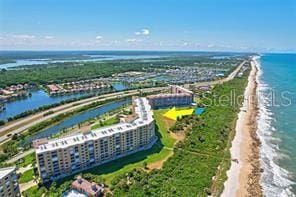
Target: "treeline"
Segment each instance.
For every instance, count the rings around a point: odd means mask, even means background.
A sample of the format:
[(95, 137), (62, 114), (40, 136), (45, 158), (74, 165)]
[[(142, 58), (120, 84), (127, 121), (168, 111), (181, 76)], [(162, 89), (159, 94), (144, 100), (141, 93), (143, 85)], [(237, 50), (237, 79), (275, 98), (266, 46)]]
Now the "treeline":
[[(234, 134), (235, 124), (239, 107), (238, 103), (243, 101), (242, 95), (247, 82), (247, 77), (237, 78), (232, 81), (222, 85), (218, 85), (214, 88), (213, 93), (202, 101), (208, 109), (198, 118), (187, 118), (181, 119), (180, 130), (186, 121), (190, 120), (192, 128), (187, 131), (185, 140), (177, 144), (174, 149), (174, 155), (165, 162), (161, 170), (153, 170), (149, 172), (140, 169), (136, 169), (130, 172), (117, 177), (113, 180), (111, 188), (114, 196), (218, 196), (223, 189), (223, 184), (226, 178), (226, 172), (229, 168), (230, 164), (230, 155), (229, 150), (232, 138)], [(239, 102), (234, 106), (230, 99), (222, 104), (219, 101), (220, 96), (224, 96), (231, 95), (232, 90), (236, 92), (234, 100)]]
[(2, 69), (0, 72), (0, 83), (2, 87), (9, 85), (20, 83), (34, 83), (44, 85), (44, 84), (53, 83), (69, 82), (74, 81), (102, 77), (109, 77), (113, 74), (130, 71), (154, 71), (152, 69), (167, 66), (188, 66), (217, 67), (221, 68), (222, 65), (218, 65), (218, 63), (225, 62), (224, 66), (228, 67), (234, 62), (238, 62), (236, 58), (224, 60), (216, 60), (209, 57), (167, 57), (169, 58), (155, 59), (153, 61), (133, 60), (125, 60), (106, 62), (74, 62), (54, 63), (43, 65), (34, 65), (18, 67), (22, 69), (10, 70)]
[(71, 63), (60, 63), (52, 64), (49, 66), (41, 66), (34, 68), (23, 69), (15, 70), (4, 70), (0, 71), (0, 82), (1, 86), (10, 85), (20, 83), (35, 83), (40, 84), (57, 83), (73, 81), (82, 80), (101, 77), (108, 77), (116, 73), (131, 71), (142, 71), (144, 66), (143, 64), (133, 63), (124, 64), (118, 63), (94, 63), (90, 62), (88, 63)]

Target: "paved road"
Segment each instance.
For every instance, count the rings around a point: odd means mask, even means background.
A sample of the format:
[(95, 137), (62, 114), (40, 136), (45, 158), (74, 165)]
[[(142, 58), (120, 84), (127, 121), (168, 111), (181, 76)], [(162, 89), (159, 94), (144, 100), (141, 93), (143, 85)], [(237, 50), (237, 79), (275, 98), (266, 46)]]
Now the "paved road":
[(8, 163), (8, 164), (17, 162), (18, 160), (32, 153), (34, 153), (35, 150), (34, 149), (30, 149), (26, 151), (18, 154), (13, 157), (5, 162)]
[[(232, 80), (238, 73), (242, 67), (247, 61), (243, 61), (228, 77), (219, 80), (208, 82), (204, 82), (196, 83), (193, 85), (199, 86), (212, 85), (219, 84)], [(90, 103), (92, 103), (89, 101), (93, 101), (99, 98), (114, 96), (120, 96), (125, 95), (132, 94), (135, 92), (137, 92), (137, 90), (133, 90), (135, 91), (128, 91), (117, 93), (110, 94), (99, 96), (99, 97), (82, 100), (78, 102), (73, 102), (81, 104), (84, 103), (86, 106), (86, 101), (88, 105)], [(6, 162), (9, 163), (14, 163), (20, 159), (34, 152), (34, 149), (29, 149), (31, 150), (26, 151), (15, 156)], [(67, 105), (68, 106), (72, 107), (68, 110), (73, 110), (73, 103), (69, 104), (62, 106), (51, 109), (52, 111), (56, 111), (60, 109), (65, 109)], [(156, 91), (164, 89), (164, 87), (159, 87), (161, 88), (154, 88), (142, 89), (141, 91), (143, 92)], [(31, 123), (34, 124), (32, 125), (39, 123), (35, 121)], [(28, 126), (24, 126), (21, 128), (28, 128)], [(55, 113), (55, 115), (53, 114), (51, 115), (55, 116), (59, 114)], [(47, 113), (45, 112), (47, 111), (43, 112), (40, 114), (43, 115), (43, 113)], [(83, 105), (80, 105), (76, 107), (80, 107)], [(33, 118), (27, 117), (30, 119), (35, 119)], [(1, 141), (1, 136), (0, 138), (0, 143)], [(60, 112), (63, 113), (65, 112)], [(30, 125), (29, 128), (31, 125), (30, 123)], [(21, 130), (23, 129), (18, 129)]]
[(190, 85), (199, 86), (210, 86), (223, 83), (231, 80), (234, 79), (234, 78), (238, 73), (242, 67), (247, 61), (243, 61), (236, 69), (225, 78), (219, 79), (219, 80), (204, 82), (199, 82), (192, 84), (187, 84), (184, 86), (188, 88)]
[[(11, 135), (20, 133), (36, 124), (54, 117), (60, 114), (75, 110), (76, 109), (88, 105), (93, 102), (98, 101), (103, 101), (114, 98), (122, 96), (126, 96), (130, 95), (131, 96), (136, 94), (140, 91), (145, 92), (152, 92), (162, 90), (168, 87), (159, 87), (155, 88), (149, 88), (134, 90), (120, 92), (103, 95), (82, 100), (67, 104), (44, 111), (27, 117), (10, 123), (0, 128), (0, 135), (3, 134), (0, 138), (0, 143), (10, 139), (10, 137), (7, 137), (6, 132), (9, 132)], [(243, 61), (232, 73), (225, 78), (213, 81), (196, 83), (193, 85), (199, 86), (214, 85), (223, 83), (231, 80), (235, 77), (242, 67), (247, 61)], [(53, 111), (54, 113), (47, 116), (43, 116), (43, 114), (48, 112)]]
[[(6, 135), (5, 132), (10, 131), (9, 134), (13, 135), (22, 132), (31, 127), (39, 123), (54, 117), (63, 113), (69, 112), (82, 107), (90, 104), (97, 101), (104, 101), (116, 98), (123, 96), (131, 96), (139, 93), (139, 90), (130, 90), (132, 91), (126, 91), (122, 92), (103, 95), (86, 99), (61, 106), (33, 115), (30, 116), (14, 122), (8, 125), (1, 128), (0, 129), (0, 133), (2, 133), (2, 136), (0, 138), (0, 143), (1, 143), (11, 138)], [(165, 89), (166, 87), (159, 87), (157, 88), (151, 88), (141, 89), (140, 91), (144, 93), (149, 92), (153, 92)], [(45, 116), (42, 115), (45, 113), (49, 111), (53, 111), (55, 113)]]

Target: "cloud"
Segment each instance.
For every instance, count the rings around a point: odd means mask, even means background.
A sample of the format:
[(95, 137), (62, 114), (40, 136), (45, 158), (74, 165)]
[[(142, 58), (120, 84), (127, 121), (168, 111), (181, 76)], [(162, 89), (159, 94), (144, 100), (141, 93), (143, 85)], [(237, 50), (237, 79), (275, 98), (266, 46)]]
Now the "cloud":
[(17, 34), (19, 35), (12, 35), (13, 38), (25, 41), (30, 40), (36, 39), (35, 38), (35, 36), (33, 35), (21, 34)]
[(135, 35), (141, 35), (148, 36), (150, 33), (151, 32), (147, 29), (142, 29), (139, 31), (135, 32)]
[(208, 44), (207, 47), (209, 48), (213, 48), (217, 46), (214, 44)]
[(101, 40), (103, 37), (99, 35), (97, 37), (96, 35), (96, 40)]
[(54, 37), (52, 36), (45, 36), (44, 38), (48, 40), (54, 39)]
[(131, 43), (135, 43), (142, 42), (142, 39), (130, 38), (125, 40), (127, 41), (125, 42)]

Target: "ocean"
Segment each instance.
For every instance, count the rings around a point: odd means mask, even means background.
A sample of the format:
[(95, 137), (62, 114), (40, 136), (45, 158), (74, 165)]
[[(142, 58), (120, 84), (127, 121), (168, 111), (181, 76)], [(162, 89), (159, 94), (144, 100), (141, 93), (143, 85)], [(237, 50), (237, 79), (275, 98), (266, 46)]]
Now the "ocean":
[(258, 86), (257, 92), (259, 100), (258, 133), (260, 139), (262, 143), (261, 150), (261, 163), (264, 170), (262, 177), (262, 184), (265, 195), (273, 197), (284, 196), (296, 196), (296, 54), (264, 54), (256, 61), (258, 62), (259, 70), (257, 78)]

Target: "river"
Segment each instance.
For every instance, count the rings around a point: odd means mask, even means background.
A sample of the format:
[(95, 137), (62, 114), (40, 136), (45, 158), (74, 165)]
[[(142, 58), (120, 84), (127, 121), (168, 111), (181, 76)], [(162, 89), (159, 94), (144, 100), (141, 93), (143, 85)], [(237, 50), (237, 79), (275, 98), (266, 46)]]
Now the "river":
[(118, 101), (106, 104), (93, 109), (88, 110), (84, 112), (74, 115), (68, 118), (67, 118), (59, 123), (48, 128), (43, 130), (40, 132), (26, 139), (22, 145), (30, 143), (34, 140), (36, 139), (49, 137), (53, 135), (58, 133), (64, 129), (68, 128), (73, 127), (73, 126), (85, 121), (96, 117), (116, 109), (130, 102), (129, 98), (126, 100)]

